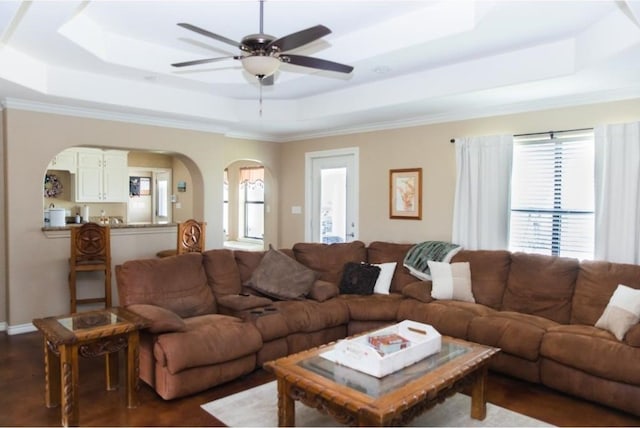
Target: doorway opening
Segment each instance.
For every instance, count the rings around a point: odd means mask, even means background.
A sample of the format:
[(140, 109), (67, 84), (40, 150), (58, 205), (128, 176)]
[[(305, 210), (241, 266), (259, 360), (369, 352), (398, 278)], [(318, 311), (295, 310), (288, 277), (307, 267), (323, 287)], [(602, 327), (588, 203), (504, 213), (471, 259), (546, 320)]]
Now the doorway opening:
[(164, 224), (172, 222), (172, 197), (171, 193), (172, 185), (171, 181), (172, 173), (172, 169), (159, 168), (139, 169), (129, 168), (129, 175), (130, 188), (129, 199), (127, 206), (127, 218), (129, 224)]
[(348, 242), (358, 239), (358, 163), (359, 153), (358, 148), (347, 148), (347, 149), (312, 152), (306, 154), (305, 240), (309, 242), (333, 243)]

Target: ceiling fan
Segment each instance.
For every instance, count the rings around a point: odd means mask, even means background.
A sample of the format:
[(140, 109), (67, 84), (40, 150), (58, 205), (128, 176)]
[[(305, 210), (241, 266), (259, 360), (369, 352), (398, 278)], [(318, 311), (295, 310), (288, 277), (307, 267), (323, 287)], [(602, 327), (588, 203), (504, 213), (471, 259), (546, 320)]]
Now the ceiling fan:
[(322, 70), (344, 73), (349, 73), (353, 70), (352, 66), (312, 57), (286, 53), (323, 37), (332, 31), (322, 25), (317, 25), (279, 38), (263, 33), (263, 14), (264, 0), (260, 0), (260, 26), (259, 33), (245, 36), (242, 41), (238, 42), (187, 23), (177, 23), (181, 27), (236, 47), (240, 49), (241, 54), (237, 55), (195, 60), (171, 64), (175, 67), (181, 67), (209, 63), (229, 59), (240, 60), (244, 69), (259, 80), (262, 85), (272, 85), (274, 81), (274, 74), (278, 69), (281, 63), (285, 63)]

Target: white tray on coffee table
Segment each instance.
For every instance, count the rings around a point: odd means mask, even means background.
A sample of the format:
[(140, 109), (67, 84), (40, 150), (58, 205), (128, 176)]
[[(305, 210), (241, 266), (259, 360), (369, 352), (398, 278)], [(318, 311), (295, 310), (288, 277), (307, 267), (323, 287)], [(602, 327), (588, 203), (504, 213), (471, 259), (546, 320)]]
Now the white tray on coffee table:
[[(430, 325), (408, 320), (405, 320), (397, 324), (367, 333), (352, 339), (341, 340), (329, 351), (320, 354), (323, 358), (379, 378), (399, 370), (441, 351), (441, 335)], [(373, 347), (369, 343), (369, 336), (379, 336), (388, 334), (397, 334), (409, 342), (407, 347), (394, 352), (382, 355)]]

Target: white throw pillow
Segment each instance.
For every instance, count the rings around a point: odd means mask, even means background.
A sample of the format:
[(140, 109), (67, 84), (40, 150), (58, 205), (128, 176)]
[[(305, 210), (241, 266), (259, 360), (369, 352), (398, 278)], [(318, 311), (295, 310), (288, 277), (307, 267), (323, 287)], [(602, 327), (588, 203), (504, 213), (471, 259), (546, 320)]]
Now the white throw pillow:
[(452, 263), (448, 263), (428, 261), (428, 264), (432, 278), (432, 285), (431, 298), (439, 300), (457, 300), (476, 303), (473, 295), (470, 271), (470, 266), (468, 262)]
[(596, 323), (595, 327), (601, 328), (609, 331), (615, 335), (617, 339), (622, 341), (628, 330), (640, 321), (640, 290), (619, 284), (612, 296), (602, 315)]
[(374, 294), (390, 294), (390, 287), (397, 263), (395, 262), (388, 262), (390, 263), (374, 264), (374, 266), (380, 267), (380, 273), (376, 281), (374, 288)]

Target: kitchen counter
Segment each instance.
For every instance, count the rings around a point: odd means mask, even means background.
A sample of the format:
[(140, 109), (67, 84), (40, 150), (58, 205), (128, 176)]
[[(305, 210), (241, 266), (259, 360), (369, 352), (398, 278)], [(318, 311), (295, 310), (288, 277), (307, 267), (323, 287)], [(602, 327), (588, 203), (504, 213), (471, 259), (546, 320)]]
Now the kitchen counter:
[[(113, 235), (128, 234), (157, 233), (176, 233), (177, 223), (165, 223), (161, 224), (141, 223), (115, 223), (109, 225)], [(41, 229), (46, 236), (50, 238), (66, 237), (70, 237), (70, 229), (81, 226), (82, 224), (71, 223), (60, 227), (42, 227)]]

